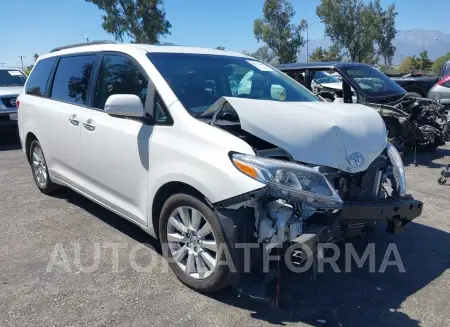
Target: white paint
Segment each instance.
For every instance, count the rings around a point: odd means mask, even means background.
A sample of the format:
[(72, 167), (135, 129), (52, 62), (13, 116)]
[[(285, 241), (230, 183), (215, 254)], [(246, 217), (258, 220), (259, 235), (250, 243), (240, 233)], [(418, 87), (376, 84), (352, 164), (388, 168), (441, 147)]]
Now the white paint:
[(247, 60), (247, 62), (256, 68), (260, 71), (268, 71), (273, 72), (274, 70), (269, 66), (261, 62), (252, 60)]

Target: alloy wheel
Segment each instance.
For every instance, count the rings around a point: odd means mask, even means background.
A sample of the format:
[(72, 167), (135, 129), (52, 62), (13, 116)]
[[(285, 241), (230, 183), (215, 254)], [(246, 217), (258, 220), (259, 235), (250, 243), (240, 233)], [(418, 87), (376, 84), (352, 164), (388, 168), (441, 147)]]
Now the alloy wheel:
[(37, 146), (33, 149), (32, 157), (32, 161), (33, 171), (35, 175), (37, 183), (38, 183), (39, 187), (44, 188), (45, 188), (47, 184), (48, 178), (47, 168), (45, 158), (41, 148)]
[(185, 274), (195, 279), (204, 279), (209, 277), (214, 271), (216, 267), (218, 258), (218, 248), (216, 239), (209, 223), (199, 211), (189, 206), (181, 206), (174, 210), (170, 216), (167, 226), (167, 237), (169, 250), (174, 260)]

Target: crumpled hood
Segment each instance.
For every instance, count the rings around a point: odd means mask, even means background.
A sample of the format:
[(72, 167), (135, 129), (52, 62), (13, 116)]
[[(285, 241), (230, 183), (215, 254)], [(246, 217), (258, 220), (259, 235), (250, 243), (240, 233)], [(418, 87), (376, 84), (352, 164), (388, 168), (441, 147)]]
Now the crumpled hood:
[[(222, 99), (227, 101), (234, 108), (238, 115), (242, 129), (285, 150), (297, 161), (318, 165), (326, 166), (353, 173), (366, 170), (375, 159), (380, 155), (387, 145), (386, 127), (378, 112), (369, 107), (357, 104), (344, 104), (320, 102), (285, 102), (226, 97)], [(350, 165), (349, 157), (359, 157), (363, 155), (364, 161), (359, 165)]]
[(9, 95), (13, 96), (18, 95), (20, 94), (23, 88), (23, 86), (10, 86), (4, 87), (6, 86), (0, 86), (0, 96)]

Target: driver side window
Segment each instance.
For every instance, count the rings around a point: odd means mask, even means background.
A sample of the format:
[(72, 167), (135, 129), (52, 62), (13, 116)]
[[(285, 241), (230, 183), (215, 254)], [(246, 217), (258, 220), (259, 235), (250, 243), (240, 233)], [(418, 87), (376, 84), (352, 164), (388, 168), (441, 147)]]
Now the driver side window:
[(100, 109), (104, 109), (104, 106), (109, 96), (116, 94), (132, 94), (137, 95), (141, 99), (144, 106), (147, 93), (148, 81), (146, 77), (142, 73), (139, 67), (130, 59), (121, 55), (104, 55), (99, 74), (95, 91), (94, 107)]

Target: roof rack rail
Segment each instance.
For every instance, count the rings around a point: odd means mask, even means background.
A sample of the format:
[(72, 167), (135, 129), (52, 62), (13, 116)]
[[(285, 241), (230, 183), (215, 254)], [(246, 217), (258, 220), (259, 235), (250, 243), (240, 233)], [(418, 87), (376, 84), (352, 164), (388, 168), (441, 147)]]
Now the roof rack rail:
[(67, 49), (84, 46), (94, 45), (109, 44), (117, 44), (117, 43), (113, 41), (109, 41), (105, 40), (106, 41), (94, 41), (79, 43), (63, 46), (52, 49), (50, 52), (54, 52), (62, 50)]

